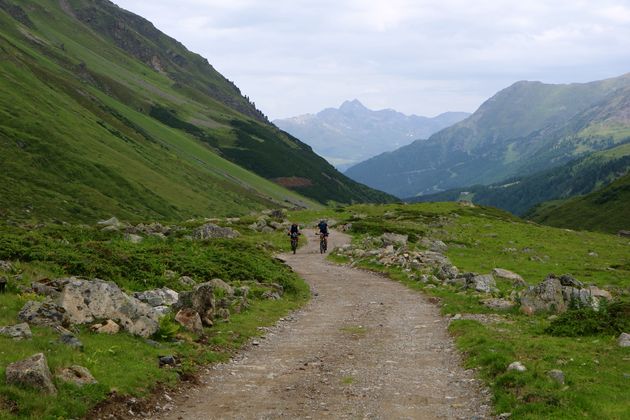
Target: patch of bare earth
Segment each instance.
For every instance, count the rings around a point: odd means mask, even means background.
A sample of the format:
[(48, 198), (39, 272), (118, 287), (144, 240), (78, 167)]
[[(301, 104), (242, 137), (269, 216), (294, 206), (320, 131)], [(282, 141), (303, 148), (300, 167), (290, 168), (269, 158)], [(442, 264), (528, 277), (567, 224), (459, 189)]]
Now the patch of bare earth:
[(280, 177), (272, 180), (276, 183), (284, 187), (291, 188), (307, 187), (313, 185), (311, 180), (306, 178), (296, 177)]
[[(319, 253), (313, 231), (305, 235), (313, 239), (295, 255), (282, 256), (289, 265), (309, 282), (314, 293), (312, 301), (302, 310), (281, 321), (274, 327), (267, 330), (264, 338), (254, 342), (230, 362), (211, 367), (199, 378), (203, 385), (190, 388), (175, 397), (168, 413), (152, 414), (151, 418), (182, 419), (203, 419), (226, 418), (241, 419), (294, 418), (455, 419), (490, 418), (489, 393), (474, 377), (474, 372), (461, 368), (461, 359), (446, 329), (448, 321), (440, 317), (438, 308), (419, 293), (411, 291), (400, 284), (371, 273), (329, 263)], [(348, 241), (346, 236), (334, 232), (331, 236), (332, 245), (339, 245)]]

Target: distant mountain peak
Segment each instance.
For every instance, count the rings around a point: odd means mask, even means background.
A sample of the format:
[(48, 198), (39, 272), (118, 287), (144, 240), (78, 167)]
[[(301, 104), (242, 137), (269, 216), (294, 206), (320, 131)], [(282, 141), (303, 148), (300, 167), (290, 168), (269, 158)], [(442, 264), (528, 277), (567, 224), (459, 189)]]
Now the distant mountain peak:
[(358, 99), (354, 99), (352, 100), (347, 100), (343, 102), (339, 108), (339, 110), (344, 111), (359, 111), (370, 110), (362, 104)]

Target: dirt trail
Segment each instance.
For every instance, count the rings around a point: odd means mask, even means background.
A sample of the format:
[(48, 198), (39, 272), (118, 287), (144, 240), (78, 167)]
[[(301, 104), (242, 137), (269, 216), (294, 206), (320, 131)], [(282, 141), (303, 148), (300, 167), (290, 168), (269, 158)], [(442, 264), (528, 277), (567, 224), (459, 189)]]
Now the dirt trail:
[[(371, 273), (329, 263), (319, 253), (317, 239), (313, 231), (305, 231), (310, 242), (295, 255), (283, 255), (283, 259), (310, 284), (315, 296), (304, 309), (281, 321), (268, 331), (265, 338), (250, 346), (229, 363), (214, 366), (202, 379), (205, 385), (178, 401), (170, 415), (172, 419), (244, 419), (291, 418), (452, 419), (489, 418), (487, 391), (481, 388), (471, 372), (460, 367), (460, 359), (446, 330), (447, 322), (439, 316), (439, 310), (419, 293), (414, 292), (395, 282)], [(348, 236), (332, 232), (330, 249), (349, 241)]]

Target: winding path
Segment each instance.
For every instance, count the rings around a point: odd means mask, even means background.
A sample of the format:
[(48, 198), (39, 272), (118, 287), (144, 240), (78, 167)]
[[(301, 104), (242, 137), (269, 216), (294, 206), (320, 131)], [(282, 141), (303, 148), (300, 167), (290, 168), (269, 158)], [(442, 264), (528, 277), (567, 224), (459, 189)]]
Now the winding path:
[[(178, 399), (168, 418), (181, 419), (359, 418), (380, 419), (489, 419), (488, 394), (474, 378), (472, 372), (462, 369), (460, 358), (446, 330), (447, 322), (439, 316), (438, 308), (420, 294), (386, 278), (360, 270), (328, 263), (319, 253), (315, 232), (306, 231), (306, 236), (312, 240), (295, 255), (282, 255), (283, 259), (310, 284), (314, 294), (312, 301), (303, 309), (281, 321), (267, 332), (265, 337), (251, 345), (230, 362), (213, 366), (202, 379), (205, 384), (186, 397)], [(331, 248), (349, 242), (346, 235), (334, 232), (330, 236)]]

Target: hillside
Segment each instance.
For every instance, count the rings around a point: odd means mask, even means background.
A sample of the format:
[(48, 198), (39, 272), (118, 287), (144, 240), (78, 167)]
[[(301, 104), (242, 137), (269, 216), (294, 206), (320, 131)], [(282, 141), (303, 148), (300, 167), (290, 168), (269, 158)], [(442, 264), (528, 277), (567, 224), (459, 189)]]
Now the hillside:
[(444, 192), (411, 198), (409, 202), (454, 201), (462, 199), (479, 204), (494, 206), (522, 216), (535, 206), (546, 201), (562, 199), (590, 193), (609, 184), (630, 171), (630, 142), (626, 142), (620, 145), (604, 151), (593, 153), (585, 157), (577, 159), (559, 167), (542, 171), (526, 177), (511, 179), (487, 186), (479, 185), (449, 190)]
[(629, 215), (630, 203), (630, 174), (627, 174), (606, 187), (586, 195), (561, 201), (545, 203), (534, 209), (528, 214), (527, 218), (546, 225), (583, 230), (595, 230), (613, 233), (623, 230), (630, 230), (630, 219)]
[[(391, 198), (354, 182), (339, 173), (306, 145), (271, 125), (235, 85), (214, 70), (206, 60), (157, 30), (151, 23), (104, 0), (36, 0), (22, 1), (2, 0), (0, 6), (0, 211), (3, 217), (89, 220), (114, 214), (135, 220), (140, 218), (179, 219), (196, 215), (245, 213), (252, 209), (274, 206), (314, 206), (306, 197), (322, 202), (383, 201)], [(292, 188), (299, 193), (288, 191), (282, 185)]]
[(471, 114), (460, 112), (447, 112), (432, 118), (414, 115), (406, 115), (391, 109), (370, 110), (356, 99), (352, 101), (346, 101), (338, 108), (327, 108), (315, 114), (309, 114), (272, 121), (280, 128), (306, 142), (317, 152), (338, 168), (343, 169), (384, 152), (393, 150), (419, 139), (425, 139), (437, 131), (461, 121)]
[(449, 189), (477, 184), (490, 184), (514, 177), (521, 177), (560, 165), (591, 152), (612, 147), (630, 136), (629, 99), (630, 73), (616, 78), (581, 84), (553, 85), (536, 82), (519, 82), (501, 91), (487, 101), (469, 118), (435, 134), (426, 141), (413, 143), (393, 152), (383, 154), (350, 168), (346, 174), (356, 180), (399, 196), (425, 195)]

